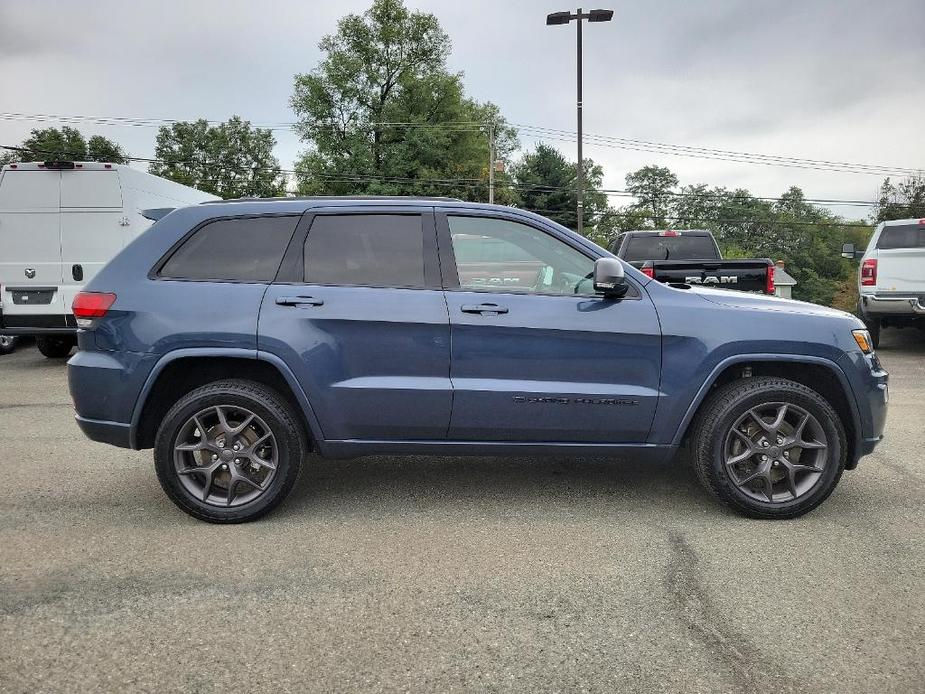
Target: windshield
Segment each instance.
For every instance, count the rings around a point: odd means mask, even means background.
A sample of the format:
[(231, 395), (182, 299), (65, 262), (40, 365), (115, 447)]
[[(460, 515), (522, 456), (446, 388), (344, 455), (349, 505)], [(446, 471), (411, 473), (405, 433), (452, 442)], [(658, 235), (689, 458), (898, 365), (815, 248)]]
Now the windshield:
[(877, 242), (877, 249), (884, 249), (916, 248), (925, 247), (925, 225), (918, 224), (914, 225), (907, 225), (885, 226)]
[(715, 259), (720, 258), (714, 242), (710, 236), (702, 235), (666, 236), (649, 235), (643, 236), (631, 237), (623, 256), (628, 262), (651, 260), (678, 260)]

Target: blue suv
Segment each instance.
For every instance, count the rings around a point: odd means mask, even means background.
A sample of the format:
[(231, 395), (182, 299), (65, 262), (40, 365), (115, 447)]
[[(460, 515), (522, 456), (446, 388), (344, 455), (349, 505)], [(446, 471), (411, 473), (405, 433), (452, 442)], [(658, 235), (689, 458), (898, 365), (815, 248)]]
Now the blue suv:
[(182, 510), (213, 523), (256, 519), (280, 503), (292, 487), (309, 451), (329, 458), (370, 454), (611, 455), (662, 460), (684, 447), (706, 488), (738, 512), (758, 518), (792, 518), (814, 508), (882, 437), (888, 393), (887, 380), (862, 323), (848, 313), (772, 297), (655, 282), (593, 243), (543, 217), (510, 208), (441, 199), (381, 198), (317, 198), (209, 203), (170, 212), (120, 253), (74, 301), (80, 351), (69, 361), (70, 389), (81, 428), (91, 439), (133, 449), (153, 448), (157, 475), (166, 493)]

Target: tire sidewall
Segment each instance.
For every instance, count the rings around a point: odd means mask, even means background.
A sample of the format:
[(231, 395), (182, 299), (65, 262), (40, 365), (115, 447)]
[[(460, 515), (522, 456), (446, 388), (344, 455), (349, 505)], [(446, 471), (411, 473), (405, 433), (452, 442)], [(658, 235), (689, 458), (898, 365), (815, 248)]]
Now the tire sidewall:
[[(198, 518), (215, 522), (243, 522), (256, 519), (273, 509), (286, 496), (298, 477), (303, 450), (302, 440), (285, 410), (271, 400), (265, 401), (237, 389), (229, 388), (201, 393), (194, 391), (182, 399), (167, 413), (158, 430), (154, 448), (155, 469), (160, 483), (170, 498), (185, 511)], [(182, 483), (176, 470), (173, 455), (176, 438), (182, 426), (196, 413), (216, 405), (243, 407), (257, 414), (267, 425), (275, 436), (278, 449), (276, 473), (267, 490), (257, 498), (241, 506), (225, 507), (208, 504), (192, 495)]]
[[(747, 394), (730, 402), (726, 410), (717, 420), (709, 439), (710, 473), (717, 491), (738, 507), (770, 516), (779, 515), (786, 516), (799, 515), (815, 507), (829, 495), (843, 472), (845, 462), (846, 440), (843, 426), (834, 410), (820, 396), (819, 401), (800, 390), (783, 387), (776, 387)], [(724, 451), (725, 439), (735, 421), (750, 408), (773, 402), (781, 402), (798, 406), (811, 413), (819, 422), (825, 433), (828, 446), (828, 457), (824, 471), (810, 492), (788, 501), (774, 503), (761, 501), (743, 493), (732, 480), (724, 462)]]

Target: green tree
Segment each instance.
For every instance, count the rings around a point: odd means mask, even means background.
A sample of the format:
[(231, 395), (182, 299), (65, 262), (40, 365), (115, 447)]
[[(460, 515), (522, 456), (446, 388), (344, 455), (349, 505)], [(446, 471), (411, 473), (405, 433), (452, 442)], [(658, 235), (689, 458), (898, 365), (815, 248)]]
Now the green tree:
[(102, 136), (93, 136), (88, 140), (76, 129), (66, 126), (59, 128), (32, 129), (29, 137), (20, 144), (21, 149), (10, 153), (5, 157), (8, 163), (12, 161), (43, 161), (54, 160), (97, 161), (121, 164), (128, 164), (128, 156), (121, 146)]
[(179, 122), (160, 127), (156, 138), (155, 159), (149, 166), (149, 172), (224, 198), (277, 196), (285, 193), (285, 178), (281, 172), (279, 161), (272, 155), (276, 141), (271, 130), (253, 127), (249, 121), (234, 116), (226, 122), (213, 126), (203, 119), (190, 122)]
[(841, 244), (846, 241), (858, 242), (869, 237), (869, 229), (850, 224), (823, 208), (807, 202), (802, 190), (792, 186), (775, 201), (757, 199), (744, 189), (731, 190), (699, 184), (677, 187), (679, 182), (674, 173), (663, 167), (649, 166), (627, 175), (627, 188), (637, 197), (634, 202), (615, 212), (616, 221), (611, 224), (617, 230), (671, 227), (677, 229), (706, 228), (714, 234), (726, 258), (765, 257), (785, 262), (787, 270), (798, 282), (794, 290), (794, 298), (830, 305), (847, 305), (846, 288), (856, 272), (855, 264), (840, 257)]
[[(291, 105), (298, 118), (297, 131), (310, 146), (297, 163), (298, 189), (304, 194), (387, 194), (450, 195), (471, 199), (486, 200), (489, 168), (489, 131), (493, 131), (496, 144), (496, 158), (502, 159), (517, 147), (516, 132), (505, 123), (496, 105), (479, 103), (465, 96), (461, 74), (449, 74), (445, 64), (452, 44), (434, 15), (407, 9), (401, 0), (376, 0), (363, 15), (350, 14), (339, 20), (337, 33), (323, 38), (319, 45), (324, 57), (312, 72), (295, 76)], [(513, 198), (505, 173), (498, 176), (497, 202), (510, 202)]]
[(907, 178), (895, 184), (890, 178), (886, 178), (880, 188), (875, 218), (877, 222), (899, 219), (918, 218), (925, 217), (925, 174)]
[(678, 177), (666, 167), (656, 166), (647, 166), (626, 175), (626, 189), (636, 197), (636, 202), (629, 206), (631, 210), (644, 211), (649, 215), (651, 225), (656, 228), (665, 228), (668, 224), (668, 220), (673, 210), (673, 192), (679, 181)]
[[(526, 209), (534, 210), (567, 227), (575, 228), (577, 223), (577, 164), (567, 160), (560, 150), (540, 142), (534, 151), (526, 153), (512, 168), (512, 174), (517, 190), (519, 205)], [(607, 196), (602, 192), (603, 168), (589, 159), (584, 160), (585, 195), (583, 200), (585, 233), (590, 238), (596, 238), (595, 228), (608, 206)]]

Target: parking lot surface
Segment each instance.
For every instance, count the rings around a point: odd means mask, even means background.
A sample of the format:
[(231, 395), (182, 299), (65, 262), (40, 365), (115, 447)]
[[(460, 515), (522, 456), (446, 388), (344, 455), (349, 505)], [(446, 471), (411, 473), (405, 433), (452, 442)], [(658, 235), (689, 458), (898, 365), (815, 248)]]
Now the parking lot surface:
[(347, 461), (310, 460), (292, 497), (269, 518), (244, 526), (215, 526), (195, 521), (172, 506), (156, 482), (150, 451), (129, 452), (89, 442), (74, 425), (63, 363), (46, 360), (31, 346), (0, 359), (0, 639), (0, 691), (61, 691), (453, 691), (780, 691), (889, 692), (921, 691), (925, 676), (925, 517), (922, 499), (925, 492), (925, 339), (916, 331), (885, 331), (880, 357), (891, 374), (891, 400), (886, 439), (815, 513), (791, 522), (745, 520), (725, 510), (702, 491), (689, 467), (594, 459), (370, 458)]

